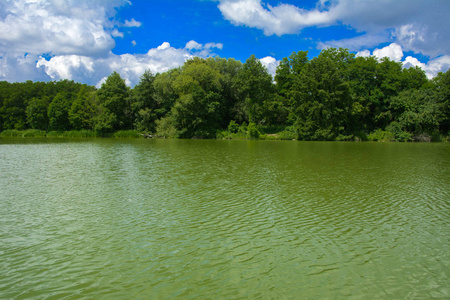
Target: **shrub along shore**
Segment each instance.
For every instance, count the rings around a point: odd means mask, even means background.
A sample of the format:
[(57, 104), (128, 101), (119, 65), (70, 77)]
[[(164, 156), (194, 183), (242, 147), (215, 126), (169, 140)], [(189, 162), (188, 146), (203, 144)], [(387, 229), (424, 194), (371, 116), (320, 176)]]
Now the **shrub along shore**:
[[(131, 139), (139, 138), (162, 139), (170, 138), (172, 137), (161, 136), (140, 132), (136, 130), (124, 130), (111, 133), (102, 133), (91, 130), (80, 130), (64, 131), (60, 132), (56, 131), (52, 131), (46, 132), (41, 130), (29, 129), (24, 131), (14, 130), (6, 130), (0, 133), (0, 138), (133, 138)], [(296, 140), (296, 135), (292, 128), (286, 127), (271, 127), (249, 128), (249, 126), (241, 126), (238, 131), (218, 131), (216, 139), (229, 140)], [(394, 135), (388, 132), (379, 131), (367, 136), (363, 139), (354, 141), (367, 141), (396, 142), (400, 141)], [(450, 142), (450, 137), (420, 135), (418, 136), (412, 136), (410, 139), (401, 141), (416, 142)], [(201, 139), (204, 137), (192, 137), (192, 139)]]
[(433, 141), (448, 140), (450, 125), (450, 70), (429, 80), (423, 70), (418, 67), (404, 68), (401, 62), (396, 62), (386, 58), (379, 60), (374, 57), (357, 57), (345, 49), (327, 48), (311, 60), (306, 51), (294, 52), (280, 62), (274, 79), (253, 54), (244, 62), (217, 57), (204, 59), (196, 57), (186, 61), (184, 65), (160, 74), (153, 74), (148, 70), (142, 75), (139, 83), (130, 89), (118, 73), (113, 72), (99, 88), (66, 80), (47, 82), (28, 82), (18, 83), (0, 82), (0, 130), (2, 137), (153, 137), (179, 138), (299, 140), (332, 141)]

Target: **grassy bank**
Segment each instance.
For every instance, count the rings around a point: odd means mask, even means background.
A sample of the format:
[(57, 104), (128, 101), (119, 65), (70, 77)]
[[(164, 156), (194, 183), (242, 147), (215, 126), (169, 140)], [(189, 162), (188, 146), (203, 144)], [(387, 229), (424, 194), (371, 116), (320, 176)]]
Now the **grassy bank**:
[[(90, 130), (68, 131), (59, 132), (57, 131), (51, 131), (47, 132), (42, 130), (29, 129), (24, 131), (16, 130), (6, 130), (0, 133), (0, 138), (142, 138), (152, 136), (135, 130), (124, 130), (113, 133), (101, 133)], [(286, 126), (254, 126), (251, 124), (223, 131), (217, 132), (216, 139), (228, 140), (297, 140), (297, 135), (292, 127)], [(450, 142), (450, 136), (446, 136), (434, 135), (435, 136), (421, 135), (415, 136), (411, 134), (397, 134), (386, 131), (377, 130), (370, 134), (366, 135), (338, 137), (334, 141), (360, 141), (383, 142)]]
[(50, 131), (48, 132), (40, 130), (29, 129), (29, 130), (20, 131), (18, 130), (6, 130), (0, 133), (0, 138), (95, 138), (99, 137), (116, 138), (140, 138), (144, 136), (137, 131), (133, 130), (126, 130), (120, 131), (113, 133), (101, 133), (94, 131), (90, 130), (68, 131), (59, 132), (57, 131)]

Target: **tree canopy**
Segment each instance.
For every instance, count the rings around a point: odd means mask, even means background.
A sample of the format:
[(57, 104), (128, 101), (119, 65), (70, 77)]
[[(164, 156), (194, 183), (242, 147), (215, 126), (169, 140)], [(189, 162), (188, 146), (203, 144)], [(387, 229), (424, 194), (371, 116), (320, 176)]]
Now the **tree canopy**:
[(288, 137), (304, 140), (360, 140), (386, 133), (398, 140), (412, 140), (416, 136), (449, 136), (450, 72), (441, 73), (430, 81), (419, 67), (403, 68), (402, 64), (386, 58), (379, 60), (373, 57), (357, 57), (345, 49), (327, 48), (316, 57), (309, 59), (307, 51), (294, 52), (280, 62), (274, 78), (253, 54), (244, 62), (217, 57), (204, 59), (196, 57), (188, 60), (181, 67), (156, 74), (146, 71), (135, 88), (129, 88), (118, 72), (112, 72), (98, 90), (94, 87), (67, 80), (47, 82), (0, 83), (0, 130), (15, 129), (33, 129), (62, 131), (88, 129), (103, 133), (132, 129), (145, 133), (184, 138), (215, 138), (218, 132), (227, 131), (238, 132), (240, 127), (252, 130), (253, 136), (257, 137), (259, 128), (275, 126), (289, 131)]

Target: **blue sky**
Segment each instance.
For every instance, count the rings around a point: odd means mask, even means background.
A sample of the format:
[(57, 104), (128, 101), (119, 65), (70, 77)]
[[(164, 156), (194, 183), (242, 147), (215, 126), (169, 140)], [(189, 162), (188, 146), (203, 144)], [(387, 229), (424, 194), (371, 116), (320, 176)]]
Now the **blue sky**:
[(373, 55), (380, 58), (386, 56), (403, 63), (405, 67), (421, 66), (430, 78), (450, 67), (450, 0), (312, 0), (302, 1), (286, 0), (280, 1), (240, 0), (166, 0), (162, 1), (140, 0), (0, 0), (0, 80), (14, 81), (35, 80), (42, 81), (68, 79), (99, 86), (111, 72), (118, 71), (130, 86), (134, 86), (146, 68), (155, 72), (163, 72), (183, 64), (185, 60), (195, 56), (205, 57), (216, 56), (239, 59), (243, 62), (254, 53), (273, 75), (279, 61), (294, 51), (307, 50), (310, 58), (317, 56), (324, 47), (345, 47), (359, 56)]

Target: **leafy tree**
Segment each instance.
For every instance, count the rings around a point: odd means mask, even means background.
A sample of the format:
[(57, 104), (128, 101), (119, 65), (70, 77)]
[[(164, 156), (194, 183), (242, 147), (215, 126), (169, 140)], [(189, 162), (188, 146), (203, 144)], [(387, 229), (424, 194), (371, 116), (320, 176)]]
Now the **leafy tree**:
[(322, 51), (318, 57), (313, 59), (303, 70), (294, 85), (291, 95), (296, 119), (295, 123), (300, 139), (313, 140), (331, 140), (336, 138), (341, 135), (350, 134), (349, 129), (349, 123), (352, 107), (352, 101), (349, 84), (345, 79), (348, 75), (348, 66), (354, 57), (347, 50), (330, 48)]
[(86, 129), (93, 129), (95, 123), (94, 121), (97, 109), (97, 96), (93, 87), (82, 87), (78, 93), (76, 99), (72, 104), (70, 109), (68, 113), (69, 120), (72, 127), (77, 130)]
[(303, 69), (308, 63), (308, 51), (297, 51), (299, 52), (294, 52), (287, 58), (283, 58), (278, 67), (277, 68), (275, 79), (277, 85), (277, 89), (280, 95), (284, 97), (288, 97), (289, 92), (292, 88), (295, 80), (301, 73)]
[(400, 129), (406, 132), (417, 135), (422, 134), (432, 135), (438, 133), (440, 123), (444, 120), (445, 116), (440, 109), (440, 106), (434, 92), (430, 90), (424, 90), (412, 89), (400, 93), (398, 96), (392, 98), (390, 102), (390, 106), (394, 122), (397, 122)]
[(190, 60), (183, 66), (181, 74), (177, 77), (174, 83), (175, 89), (180, 96), (175, 103), (171, 113), (175, 119), (178, 127), (180, 137), (210, 137), (215, 136), (215, 131), (220, 128), (220, 124), (223, 117), (223, 99), (222, 95), (221, 74), (209, 66), (204, 59), (196, 58)]
[(242, 67), (242, 63), (231, 58), (227, 59), (217, 57), (206, 59), (207, 64), (212, 68), (220, 73), (221, 94), (223, 98), (223, 103), (222, 107), (223, 113), (223, 117), (221, 121), (221, 127), (224, 128), (228, 125), (231, 120), (238, 120), (242, 122), (245, 118), (245, 114), (239, 105), (239, 84), (238, 75)]
[(41, 98), (32, 98), (28, 105), (26, 109), (27, 118), (27, 122), (31, 128), (36, 129), (48, 130), (49, 123), (48, 110), (49, 105), (51, 101), (48, 96), (45, 96)]
[(0, 110), (0, 115), (3, 120), (3, 125), (4, 129), (16, 129), (21, 130), (27, 128), (26, 117), (26, 108), (28, 104), (28, 101), (35, 97), (39, 96), (36, 90), (34, 83), (30, 81), (26, 81), (25, 83), (13, 83), (9, 88), (8, 95), (3, 101), (3, 105)]
[(161, 107), (155, 98), (155, 90), (154, 86), (155, 76), (149, 71), (145, 71), (145, 73), (141, 76), (139, 84), (135, 86), (132, 92), (132, 109), (135, 119), (134, 123), (136, 128), (141, 131), (153, 132), (155, 129), (155, 121), (158, 117), (160, 111), (158, 111)]
[(153, 82), (154, 94), (154, 99), (157, 103), (159, 108), (155, 110), (156, 118), (159, 119), (167, 115), (171, 110), (175, 102), (178, 98), (178, 94), (174, 86), (174, 82), (181, 73), (181, 68), (176, 68), (178, 69), (173, 69), (161, 74), (157, 74)]
[(417, 67), (404, 68), (402, 71), (402, 90), (415, 89), (419, 89), (423, 87), (428, 81), (428, 80), (425, 73), (420, 67), (416, 66)]
[(71, 100), (65, 93), (59, 92), (55, 97), (49, 105), (48, 110), (49, 126), (51, 130), (59, 131), (63, 131), (71, 129), (71, 125), (69, 119), (69, 111), (72, 105)]
[(132, 125), (130, 119), (127, 115), (127, 112), (131, 112), (129, 100), (129, 88), (126, 86), (125, 81), (117, 72), (113, 72), (105, 81), (97, 92), (100, 106), (100, 110), (95, 129), (101, 132), (109, 132), (126, 129), (130, 129)]
[(349, 66), (348, 72), (350, 89), (353, 101), (352, 108), (351, 126), (352, 126), (354, 132), (366, 131), (367, 132), (374, 130), (375, 126), (373, 118), (373, 111), (375, 111), (378, 106), (379, 100), (383, 98), (377, 79), (377, 68), (378, 62), (375, 57), (357, 57)]
[(267, 70), (255, 56), (256, 55), (251, 55), (243, 65), (238, 74), (238, 78), (240, 82), (240, 93), (244, 103), (245, 112), (249, 121), (260, 124), (265, 123), (265, 117), (267, 116), (267, 112), (265, 109), (266, 103), (272, 99), (272, 96), (275, 91), (271, 76)]
[(450, 126), (450, 69), (444, 73), (440, 72), (433, 80), (435, 86), (434, 90), (437, 104), (440, 107), (438, 108), (442, 115), (442, 118), (440, 122), (440, 130), (442, 134), (447, 135), (449, 134)]
[(177, 126), (175, 118), (170, 114), (168, 114), (168, 115), (156, 121), (156, 132), (158, 136), (163, 137), (177, 137), (178, 135), (177, 130)]

